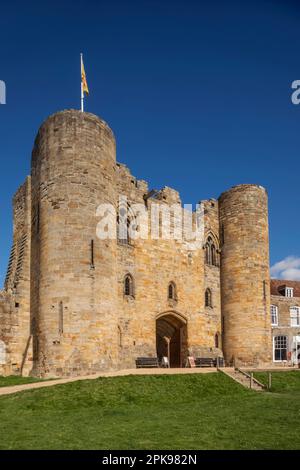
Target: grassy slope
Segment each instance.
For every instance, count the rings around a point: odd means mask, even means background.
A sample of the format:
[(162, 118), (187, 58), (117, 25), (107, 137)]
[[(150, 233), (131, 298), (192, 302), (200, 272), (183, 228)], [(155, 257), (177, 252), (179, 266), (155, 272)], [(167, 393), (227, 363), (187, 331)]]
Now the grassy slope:
[(0, 376), (0, 387), (12, 386), (19, 385), (36, 382), (42, 381), (42, 379), (39, 379), (31, 377), (10, 376), (5, 377), (1, 376)]
[[(296, 370), (295, 371), (281, 372), (271, 372), (272, 381), (272, 385), (271, 390), (273, 392), (280, 392), (278, 393), (284, 392), (288, 393), (299, 392), (300, 394), (300, 371)], [(254, 376), (262, 383), (266, 385), (268, 384), (268, 372), (255, 372)]]
[[(106, 378), (89, 381), (83, 381), (20, 393), (5, 397), (0, 397), (1, 449), (152, 449), (277, 449), (300, 448), (299, 420), (300, 416), (300, 373), (284, 373), (284, 380), (293, 383), (292, 388), (277, 386), (276, 393), (259, 393), (245, 389), (220, 373), (197, 375), (151, 376), (137, 376)], [(273, 373), (273, 385), (277, 381)], [(283, 381), (278, 374), (278, 383)]]

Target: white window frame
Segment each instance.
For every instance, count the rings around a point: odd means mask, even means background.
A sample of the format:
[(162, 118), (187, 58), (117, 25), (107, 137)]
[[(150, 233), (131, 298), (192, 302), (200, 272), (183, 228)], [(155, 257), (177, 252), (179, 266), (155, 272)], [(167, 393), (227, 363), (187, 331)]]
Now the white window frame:
[[(284, 335), (279, 334), (273, 337), (273, 362), (287, 362), (288, 354), (289, 350), (288, 343), (288, 336), (286, 335)], [(275, 359), (275, 338), (277, 337), (281, 337), (284, 336), (286, 339), (286, 359)], [(282, 349), (284, 348), (279, 348)]]
[[(293, 327), (299, 327), (300, 325), (300, 307), (298, 306), (294, 306), (290, 307), (290, 326)], [(296, 320), (294, 323), (293, 320)]]
[[(273, 326), (278, 326), (278, 306), (274, 305), (271, 305), (271, 324)], [(276, 322), (273, 322), (273, 312), (272, 310), (275, 309), (275, 312)]]
[(291, 287), (285, 287), (285, 297), (292, 298), (293, 298), (293, 290), (295, 290)]

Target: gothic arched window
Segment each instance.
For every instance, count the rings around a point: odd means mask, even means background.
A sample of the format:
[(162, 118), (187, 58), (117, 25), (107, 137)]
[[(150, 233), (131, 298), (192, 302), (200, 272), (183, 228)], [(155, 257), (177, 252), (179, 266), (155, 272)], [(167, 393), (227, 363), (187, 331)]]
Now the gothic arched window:
[(118, 243), (123, 244), (121, 245), (126, 245), (130, 244), (129, 229), (130, 224), (130, 220), (128, 216), (125, 223), (123, 220), (121, 223), (122, 217), (121, 219), (119, 215), (117, 217), (117, 237)]
[(121, 201), (118, 208), (117, 219), (117, 240), (119, 244), (126, 245), (132, 245), (132, 239), (131, 235), (132, 231), (136, 231), (137, 225), (136, 217), (129, 203), (126, 203), (126, 201)]
[(134, 297), (134, 284), (133, 277), (128, 272), (124, 278), (124, 295)]
[(217, 258), (217, 252), (216, 247), (212, 238), (212, 237), (208, 236), (207, 241), (205, 247), (205, 260), (206, 264), (216, 266), (218, 265)]
[(210, 289), (208, 287), (205, 292), (205, 307), (212, 307), (212, 293)]
[(216, 258), (216, 249), (214, 244), (212, 244), (211, 247), (211, 264), (215, 266), (217, 265)]
[(177, 297), (176, 286), (174, 282), (170, 282), (168, 288), (168, 299), (171, 300), (177, 300)]

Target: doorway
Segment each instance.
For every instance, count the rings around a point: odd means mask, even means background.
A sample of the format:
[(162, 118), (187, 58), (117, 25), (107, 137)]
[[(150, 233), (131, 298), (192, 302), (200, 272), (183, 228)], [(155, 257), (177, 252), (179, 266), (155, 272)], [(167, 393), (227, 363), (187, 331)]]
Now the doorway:
[(156, 341), (157, 355), (160, 361), (164, 357), (168, 358), (170, 367), (183, 367), (186, 358), (187, 342), (187, 327), (185, 319), (178, 315), (172, 312), (170, 312), (160, 316), (156, 321)]

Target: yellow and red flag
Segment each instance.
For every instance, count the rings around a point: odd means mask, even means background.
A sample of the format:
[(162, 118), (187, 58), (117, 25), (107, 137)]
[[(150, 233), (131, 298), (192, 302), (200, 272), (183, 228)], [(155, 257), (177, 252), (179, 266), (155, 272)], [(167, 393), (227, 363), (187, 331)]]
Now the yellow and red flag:
[(89, 95), (89, 91), (84, 66), (82, 54), (81, 55), (81, 75), (82, 91), (83, 95), (85, 92), (88, 96)]

